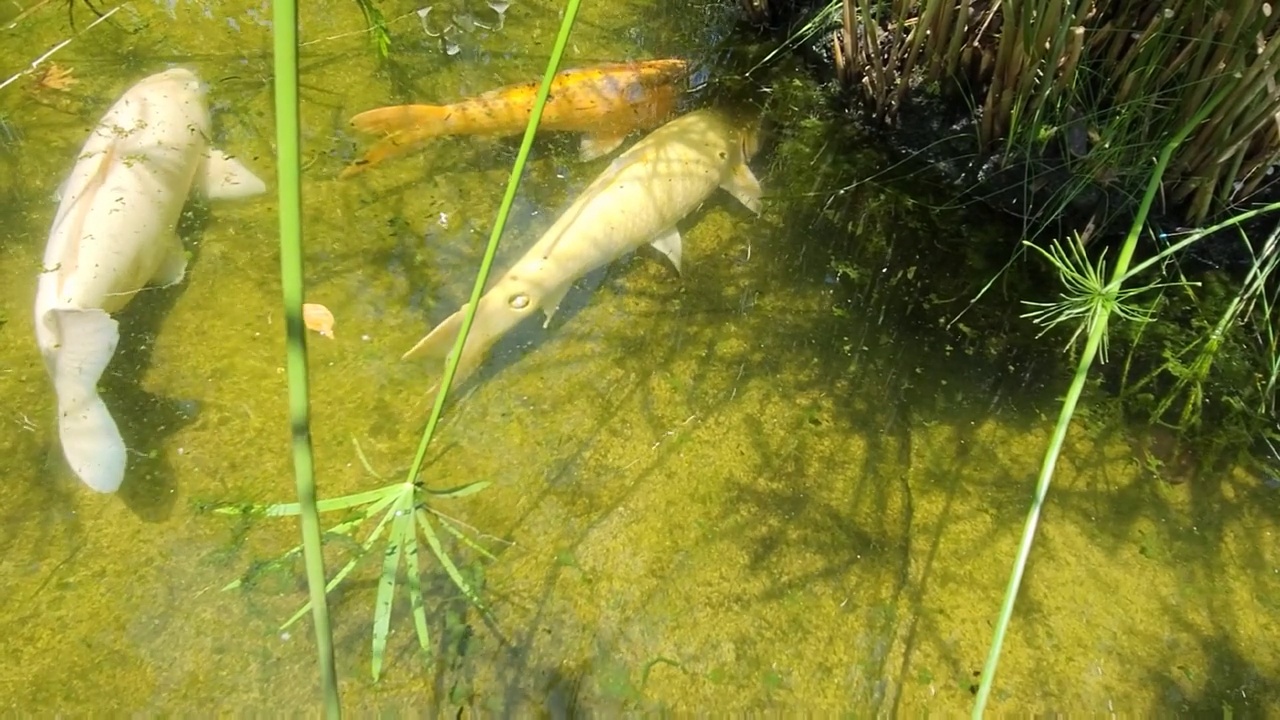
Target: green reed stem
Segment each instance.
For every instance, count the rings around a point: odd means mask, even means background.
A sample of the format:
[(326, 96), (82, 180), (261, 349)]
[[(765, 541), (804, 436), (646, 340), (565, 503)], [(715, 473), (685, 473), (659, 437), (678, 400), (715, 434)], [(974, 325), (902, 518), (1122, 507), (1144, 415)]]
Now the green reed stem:
[(449, 389), (455, 375), (458, 359), (473, 323), (475, 313), (489, 276), (501, 236), (504, 230), (549, 92), (550, 86), (562, 59), (581, 0), (568, 0), (552, 53), (545, 70), (543, 79), (513, 167), (507, 185), (473, 288), (460, 331), (448, 359), (431, 414), (423, 433), (413, 462), (409, 469), (406, 482), (413, 482), (418, 474), (428, 446), (440, 419)]
[[(1034, 497), (1031, 505), (982, 674), (972, 713), (975, 720), (982, 717), (990, 694), (1002, 647), (1035, 535), (1040, 515), (1069, 426), (1089, 372), (1107, 330), (1108, 305), (1103, 307), (1088, 338), (1072, 382), (1064, 401), (1041, 467)], [(1234, 87), (1234, 83), (1226, 82), (1164, 146), (1148, 181), (1147, 187), (1112, 274), (1113, 281), (1107, 286), (1118, 292), (1118, 280), (1125, 277), (1139, 238), (1173, 153)]]
[(300, 133), (298, 79), (297, 0), (274, 0), (273, 7), (274, 64), (281, 266), (287, 347), (287, 362), (292, 449), (307, 577), (318, 651), (325, 711), (329, 719), (341, 716), (332, 637), (325, 588), (326, 584), (314, 479), (314, 466), (309, 423), (309, 392), (305, 330), (302, 313), (303, 287)]

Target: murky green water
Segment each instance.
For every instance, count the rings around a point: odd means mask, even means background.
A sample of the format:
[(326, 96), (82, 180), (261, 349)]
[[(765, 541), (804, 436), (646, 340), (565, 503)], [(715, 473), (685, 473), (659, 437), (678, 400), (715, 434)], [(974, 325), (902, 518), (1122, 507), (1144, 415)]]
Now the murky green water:
[[(1001, 340), (1001, 327), (1027, 334), (1017, 306), (990, 295), (981, 311), (945, 326), (1003, 262), (1010, 230), (975, 212), (945, 211), (920, 183), (869, 182), (831, 194), (887, 165), (872, 146), (823, 121), (815, 92), (797, 71), (776, 76), (769, 113), (776, 131), (754, 170), (774, 196), (758, 220), (721, 192), (686, 222), (683, 278), (645, 250), (580, 283), (548, 330), (527, 326), (507, 340), (448, 418), (426, 469), (434, 485), (491, 479), (492, 488), (439, 508), (485, 533), (499, 560), (482, 566), (458, 551), (495, 611), (486, 624), (437, 570), (430, 577), (434, 661), (422, 664), (405, 603), (397, 604), (386, 675), (375, 685), (368, 675), (376, 570), (371, 563), (334, 594), (333, 611), (344, 701), (352, 710), (656, 710), (966, 711), (971, 699), (1069, 363)], [(310, 626), (276, 629), (306, 598), (300, 567), (227, 594), (218, 588), (297, 542), (292, 521), (240, 521), (200, 511), (208, 502), (288, 500), (291, 494), (274, 197), (194, 211), (185, 232), (196, 258), (182, 286), (143, 294), (121, 315), (123, 342), (103, 385), (133, 454), (125, 485), (115, 497), (88, 493), (54, 460), (53, 396), (31, 334), (30, 308), (57, 187), (92, 124), (130, 83), (173, 62), (186, 63), (212, 82), (217, 140), (272, 184), (274, 158), (267, 3), (134, 2), (53, 57), (79, 81), (64, 92), (23, 79), (0, 91), (0, 210), (6, 239), (0, 251), (0, 470), (5, 478), (0, 563), (0, 695), (7, 708), (43, 712), (188, 712), (311, 707), (317, 694)], [(333, 179), (357, 148), (344, 126), (354, 112), (391, 102), (449, 100), (540, 74), (558, 23), (557, 3), (515, 0), (502, 31), (466, 34), (452, 57), (422, 31), (415, 4), (385, 3), (395, 36), (390, 63), (380, 69), (353, 0), (307, 4), (302, 65), (308, 298), (337, 315), (337, 339), (310, 338), (314, 431), (322, 496), (376, 487), (352, 450), (356, 438), (383, 475), (407, 466), (428, 410), (424, 395), (440, 368), (397, 359), (467, 294), (517, 143), (451, 139), (350, 182)], [(1158, 712), (1231, 708), (1261, 717), (1280, 700), (1276, 494), (1233, 468), (1175, 487), (1151, 478), (1122, 423), (1102, 404), (1091, 404), (1069, 438), (1000, 668), (994, 710)], [(705, 53), (729, 29), (716, 5), (586, 2), (570, 51), (571, 63)], [(569, 138), (541, 141), (513, 213), (504, 261), (518, 255), (607, 161), (577, 165)], [(70, 32), (62, 5), (39, 9), (5, 30), (0, 70), (17, 72)], [(435, 6), (431, 29), (465, 2)], [(478, 0), (469, 9), (484, 23), (492, 13)], [(78, 29), (93, 18), (78, 6)]]

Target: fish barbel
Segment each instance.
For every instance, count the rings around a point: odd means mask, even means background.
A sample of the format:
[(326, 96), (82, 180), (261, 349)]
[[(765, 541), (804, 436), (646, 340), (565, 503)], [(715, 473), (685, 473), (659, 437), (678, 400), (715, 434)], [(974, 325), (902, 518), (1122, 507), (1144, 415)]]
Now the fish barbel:
[[(686, 61), (679, 59), (658, 59), (634, 62), (606, 64), (563, 71), (554, 76), (539, 127), (554, 131), (583, 132), (579, 155), (583, 161), (600, 157), (616, 149), (632, 130), (653, 128), (670, 118), (680, 94), (679, 81), (688, 69)], [(513, 135), (525, 130), (537, 97), (540, 80), (502, 87), (450, 105), (409, 104), (378, 108), (359, 113), (350, 120), (357, 132), (385, 135), (360, 158), (341, 172), (340, 178), (351, 177), (383, 161), (409, 153), (431, 138), (444, 135)]]

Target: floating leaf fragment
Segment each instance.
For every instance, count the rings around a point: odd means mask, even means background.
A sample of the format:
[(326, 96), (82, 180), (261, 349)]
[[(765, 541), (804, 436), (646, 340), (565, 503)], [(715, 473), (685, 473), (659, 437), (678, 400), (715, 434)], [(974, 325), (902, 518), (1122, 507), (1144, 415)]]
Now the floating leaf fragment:
[(317, 332), (324, 337), (335, 338), (333, 328), (335, 323), (335, 319), (331, 311), (325, 305), (314, 303), (303, 303), (303, 318), (305, 326), (309, 329)]
[(47, 89), (63, 91), (69, 91), (70, 87), (79, 81), (71, 75), (73, 68), (64, 68), (56, 63), (50, 63), (37, 79), (37, 85)]

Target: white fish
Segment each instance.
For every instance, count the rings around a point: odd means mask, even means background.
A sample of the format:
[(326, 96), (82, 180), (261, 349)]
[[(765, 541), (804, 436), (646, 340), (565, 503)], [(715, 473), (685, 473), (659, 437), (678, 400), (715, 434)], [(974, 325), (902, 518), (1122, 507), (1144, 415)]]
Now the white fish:
[(191, 70), (175, 68), (145, 78), (128, 90), (108, 111), (91, 134), (59, 193), (60, 201), (47, 244), (35, 302), (35, 324), (38, 344), (57, 393), (59, 439), (69, 466), (84, 483), (98, 492), (114, 492), (124, 479), (126, 448), (113, 418), (97, 392), (97, 383), (119, 343), (118, 323), (110, 316), (124, 307), (144, 287), (179, 283), (185, 274), (186, 252), (175, 231), (184, 203), (193, 187), (210, 199), (244, 198), (266, 192), (265, 184), (239, 162), (208, 146), (210, 123), (205, 87)]
[[(493, 344), (525, 318), (542, 309), (548, 323), (573, 283), (589, 272), (647, 243), (667, 256), (679, 272), (682, 252), (681, 238), (676, 225), (721, 186), (754, 212), (760, 213), (760, 184), (746, 164), (758, 149), (756, 132), (736, 126), (714, 110), (699, 110), (683, 116), (655, 130), (617, 158), (558, 219), (539, 241), (481, 297), (454, 379), (460, 383), (474, 371)], [(446, 359), (456, 340), (466, 310), (465, 306), (441, 323), (405, 354), (405, 358), (423, 355)]]

